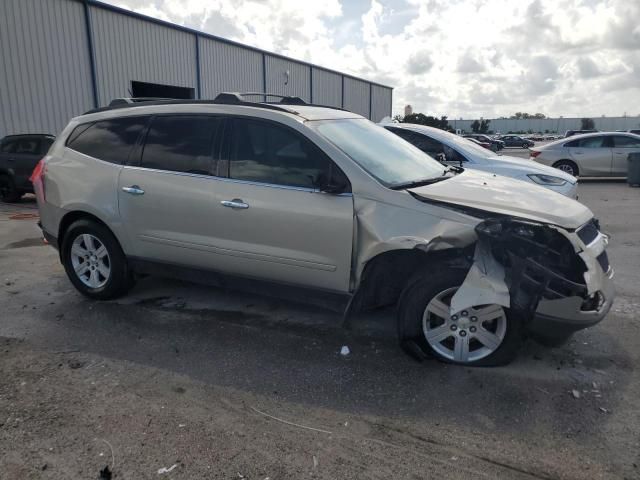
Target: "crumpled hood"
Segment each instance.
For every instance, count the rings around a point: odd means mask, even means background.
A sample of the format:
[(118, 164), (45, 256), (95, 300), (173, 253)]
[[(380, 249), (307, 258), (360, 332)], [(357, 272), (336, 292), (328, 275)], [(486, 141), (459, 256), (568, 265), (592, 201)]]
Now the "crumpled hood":
[(509, 168), (521, 170), (523, 174), (538, 173), (561, 178), (566, 181), (574, 184), (578, 181), (574, 176), (555, 168), (532, 161), (532, 160), (509, 156), (504, 156), (500, 155), (499, 158), (489, 158), (492, 164), (499, 165), (503, 164), (508, 165)]
[(556, 225), (569, 229), (574, 229), (580, 227), (592, 218), (593, 214), (588, 208), (576, 201), (545, 188), (532, 184), (485, 172), (467, 170), (455, 177), (433, 184), (410, 189), (409, 192), (429, 200), (450, 203), (501, 214), (524, 218), (538, 222)]

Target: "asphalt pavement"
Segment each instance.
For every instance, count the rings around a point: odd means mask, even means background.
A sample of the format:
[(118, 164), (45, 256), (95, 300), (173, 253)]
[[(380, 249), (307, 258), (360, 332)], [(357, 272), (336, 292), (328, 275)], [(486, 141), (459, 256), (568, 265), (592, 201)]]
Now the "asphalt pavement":
[[(564, 347), (549, 349), (528, 341), (514, 364), (498, 368), (461, 368), (429, 360), (419, 363), (405, 356), (396, 345), (393, 310), (357, 316), (350, 331), (343, 330), (340, 315), (311, 306), (158, 278), (140, 280), (130, 295), (118, 301), (91, 302), (72, 289), (53, 249), (42, 244), (35, 224), (37, 213), (32, 198), (17, 205), (0, 204), (0, 457), (0, 478), (95, 478), (106, 465), (116, 478), (353, 478), (640, 478), (640, 379), (637, 368), (640, 352), (638, 313), (640, 304), (640, 191), (619, 182), (581, 183), (579, 197), (600, 219), (604, 230), (612, 235), (609, 251), (619, 295), (610, 314), (601, 324), (579, 333)], [(351, 354), (339, 354), (345, 344)]]

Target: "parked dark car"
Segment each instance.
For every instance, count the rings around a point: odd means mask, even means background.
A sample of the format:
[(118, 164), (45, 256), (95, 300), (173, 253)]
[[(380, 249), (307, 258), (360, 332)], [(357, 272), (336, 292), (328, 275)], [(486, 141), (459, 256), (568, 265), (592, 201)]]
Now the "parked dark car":
[(580, 135), (590, 133), (597, 133), (598, 131), (599, 130), (592, 129), (589, 129), (585, 130), (567, 130), (565, 134), (565, 138), (570, 137), (576, 135)]
[(495, 139), (483, 134), (464, 134), (463, 137), (466, 138), (472, 138), (482, 143), (487, 143), (491, 145), (490, 149), (495, 152), (503, 149), (505, 145), (501, 140)]
[(45, 156), (56, 137), (46, 134), (27, 134), (23, 135), (12, 135), (4, 137), (0, 142), (0, 200), (6, 202), (17, 202), (26, 193), (33, 193), (33, 187), (29, 179), (32, 172), (40, 160)]
[(640, 135), (640, 129), (631, 129), (626, 132), (631, 133), (638, 135)]
[(530, 140), (517, 135), (504, 135), (499, 138), (504, 143), (506, 147), (515, 147), (528, 148), (533, 146), (536, 144)]

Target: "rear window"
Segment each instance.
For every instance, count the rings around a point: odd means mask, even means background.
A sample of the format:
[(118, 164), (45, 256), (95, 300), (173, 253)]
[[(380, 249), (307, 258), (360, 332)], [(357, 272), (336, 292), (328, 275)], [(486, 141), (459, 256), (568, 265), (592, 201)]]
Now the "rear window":
[(106, 120), (93, 123), (80, 125), (72, 132), (67, 141), (67, 147), (84, 154), (110, 163), (121, 164), (126, 162), (131, 151), (147, 123), (148, 117), (125, 117), (114, 119)]

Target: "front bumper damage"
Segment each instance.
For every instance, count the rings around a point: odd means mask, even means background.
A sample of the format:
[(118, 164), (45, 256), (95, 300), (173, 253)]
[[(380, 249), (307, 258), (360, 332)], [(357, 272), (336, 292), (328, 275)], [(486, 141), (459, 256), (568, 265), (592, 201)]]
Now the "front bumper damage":
[(594, 325), (603, 319), (611, 307), (615, 294), (612, 280), (613, 271), (609, 265), (605, 249), (609, 239), (600, 232), (596, 220), (574, 231), (570, 231), (556, 226), (540, 224), (507, 217), (486, 219), (475, 227), (478, 237), (473, 262), (464, 282), (452, 299), (450, 312), (454, 313), (475, 305), (495, 303), (519, 312), (524, 318), (529, 320), (529, 331), (546, 336), (563, 336), (575, 331)]

